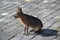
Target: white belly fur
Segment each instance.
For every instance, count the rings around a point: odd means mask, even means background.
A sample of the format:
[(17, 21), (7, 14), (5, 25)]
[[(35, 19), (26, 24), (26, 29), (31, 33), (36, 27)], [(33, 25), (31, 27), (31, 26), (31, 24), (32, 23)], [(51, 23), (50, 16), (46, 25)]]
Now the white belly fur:
[(20, 18), (17, 18), (24, 27), (25, 27), (25, 25)]

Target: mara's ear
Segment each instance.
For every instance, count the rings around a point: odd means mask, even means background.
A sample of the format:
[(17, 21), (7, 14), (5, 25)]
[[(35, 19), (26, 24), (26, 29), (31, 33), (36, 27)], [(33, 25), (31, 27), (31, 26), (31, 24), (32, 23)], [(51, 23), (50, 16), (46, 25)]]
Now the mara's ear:
[(20, 11), (22, 11), (22, 7), (20, 7)]
[(21, 8), (19, 7), (18, 6), (18, 11), (22, 12), (20, 11), (22, 11), (22, 6)]
[(19, 6), (18, 9), (19, 10), (20, 10)]
[(18, 12), (20, 12), (20, 8), (18, 6)]

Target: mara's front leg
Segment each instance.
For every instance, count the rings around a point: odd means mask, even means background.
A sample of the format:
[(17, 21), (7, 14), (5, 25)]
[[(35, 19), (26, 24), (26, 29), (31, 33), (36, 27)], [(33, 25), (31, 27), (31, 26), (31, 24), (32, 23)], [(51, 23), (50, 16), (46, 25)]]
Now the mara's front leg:
[(24, 35), (26, 35), (26, 26), (24, 29)]
[(26, 36), (28, 36), (28, 30), (29, 26), (26, 26)]
[(26, 36), (28, 36), (28, 28), (27, 26), (26, 31), (27, 31)]
[(25, 26), (24, 31), (24, 35), (26, 35), (27, 37), (28, 33), (28, 28), (29, 27)]

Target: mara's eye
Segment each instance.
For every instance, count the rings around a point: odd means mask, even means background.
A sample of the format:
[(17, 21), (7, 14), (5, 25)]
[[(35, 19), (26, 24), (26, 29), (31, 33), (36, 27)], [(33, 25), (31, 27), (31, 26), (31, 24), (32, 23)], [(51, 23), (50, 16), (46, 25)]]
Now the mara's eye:
[(19, 12), (16, 14), (19, 15)]

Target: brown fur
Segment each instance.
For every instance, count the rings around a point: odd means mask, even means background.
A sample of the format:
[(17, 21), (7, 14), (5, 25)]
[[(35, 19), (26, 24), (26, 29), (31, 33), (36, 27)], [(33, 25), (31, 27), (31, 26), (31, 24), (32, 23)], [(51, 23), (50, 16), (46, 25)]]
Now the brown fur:
[(43, 25), (41, 21), (42, 20), (40, 20), (37, 18), (30, 15), (25, 14), (22, 12), (22, 8), (19, 8), (18, 6), (18, 11), (16, 15), (14, 15), (15, 18), (19, 18), (20, 19), (20, 23), (24, 26), (25, 26), (24, 32), (26, 35), (26, 32), (28, 36), (28, 28), (31, 27), (33, 31), (34, 29), (35, 33), (36, 31), (40, 31), (42, 29)]

